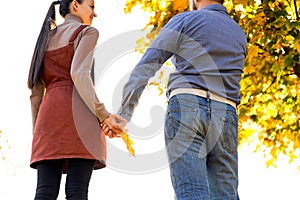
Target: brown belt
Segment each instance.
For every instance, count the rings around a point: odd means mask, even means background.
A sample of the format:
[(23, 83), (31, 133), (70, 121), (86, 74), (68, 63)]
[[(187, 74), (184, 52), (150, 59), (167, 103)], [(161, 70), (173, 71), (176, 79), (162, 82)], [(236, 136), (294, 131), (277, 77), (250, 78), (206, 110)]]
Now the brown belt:
[[(208, 91), (200, 89), (190, 88), (179, 88), (172, 90), (170, 95), (169, 98), (169, 99), (175, 95), (180, 94), (191, 94), (202, 97), (207, 98), (208, 96)], [(209, 95), (209, 99), (210, 99), (224, 103), (228, 104), (236, 108), (236, 103), (233, 101), (220, 96), (210, 92)]]
[(51, 83), (45, 88), (48, 90), (49, 90), (56, 87), (67, 86), (73, 85), (73, 81), (71, 80), (61, 80), (53, 83)]

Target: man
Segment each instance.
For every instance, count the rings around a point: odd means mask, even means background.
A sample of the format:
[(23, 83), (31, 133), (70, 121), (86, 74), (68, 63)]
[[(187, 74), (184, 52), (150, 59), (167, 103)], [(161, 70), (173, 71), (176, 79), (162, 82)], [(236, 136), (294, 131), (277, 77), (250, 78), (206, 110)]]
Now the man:
[(173, 17), (165, 26), (147, 50), (140, 61), (132, 72), (128, 81), (124, 88), (122, 104), (118, 114), (129, 121), (137, 104), (138, 100), (149, 80), (160, 68), (165, 61), (172, 57), (176, 71), (170, 75), (168, 84), (167, 95), (169, 99), (165, 123), (165, 142), (169, 163), (172, 182), (177, 200), (207, 200), (211, 199), (230, 200), (238, 199), (238, 169), (237, 146), (238, 135), (237, 130), (238, 122), (236, 107), (240, 101), (240, 81), (246, 55), (246, 38), (244, 32), (228, 14), (222, 0), (190, 0), (191, 12), (184, 12)]

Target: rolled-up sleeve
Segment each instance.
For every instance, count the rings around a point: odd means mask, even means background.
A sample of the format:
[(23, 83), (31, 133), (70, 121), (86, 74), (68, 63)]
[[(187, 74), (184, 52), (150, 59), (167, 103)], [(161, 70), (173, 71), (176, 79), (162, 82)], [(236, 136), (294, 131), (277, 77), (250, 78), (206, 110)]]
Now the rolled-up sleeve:
[(94, 49), (96, 45), (99, 36), (99, 32), (95, 28), (91, 27), (86, 27), (82, 32), (82, 36), (75, 51), (72, 63), (70, 72), (74, 85), (78, 92), (81, 97), (88, 107), (97, 117), (101, 122), (107, 118), (110, 113), (106, 109), (103, 103), (99, 101), (93, 83), (91, 76), (91, 73), (93, 58)]

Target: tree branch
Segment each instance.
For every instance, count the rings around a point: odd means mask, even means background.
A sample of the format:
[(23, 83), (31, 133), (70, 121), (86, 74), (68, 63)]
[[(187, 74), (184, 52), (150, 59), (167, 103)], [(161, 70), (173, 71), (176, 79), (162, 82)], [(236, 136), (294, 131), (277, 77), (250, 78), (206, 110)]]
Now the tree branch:
[(264, 93), (262, 94), (266, 93), (267, 90), (276, 82), (277, 78), (278, 77), (274, 77), (272, 82), (266, 89), (261, 91), (261, 93)]
[(296, 0), (294, 0), (294, 5), (296, 17), (297, 21), (299, 21), (299, 16), (297, 7), (297, 3)]

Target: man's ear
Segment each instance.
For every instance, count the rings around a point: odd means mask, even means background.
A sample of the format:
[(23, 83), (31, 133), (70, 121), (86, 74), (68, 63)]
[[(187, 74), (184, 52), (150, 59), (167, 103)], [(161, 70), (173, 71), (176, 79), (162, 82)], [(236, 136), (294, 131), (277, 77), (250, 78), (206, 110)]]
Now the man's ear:
[(194, 0), (195, 4), (197, 4), (201, 3), (202, 0)]
[(197, 10), (197, 5), (199, 0), (189, 0), (190, 8), (191, 12), (193, 10)]
[(194, 0), (196, 8), (197, 8), (197, 10), (200, 8), (203, 3), (205, 3), (205, 0)]

